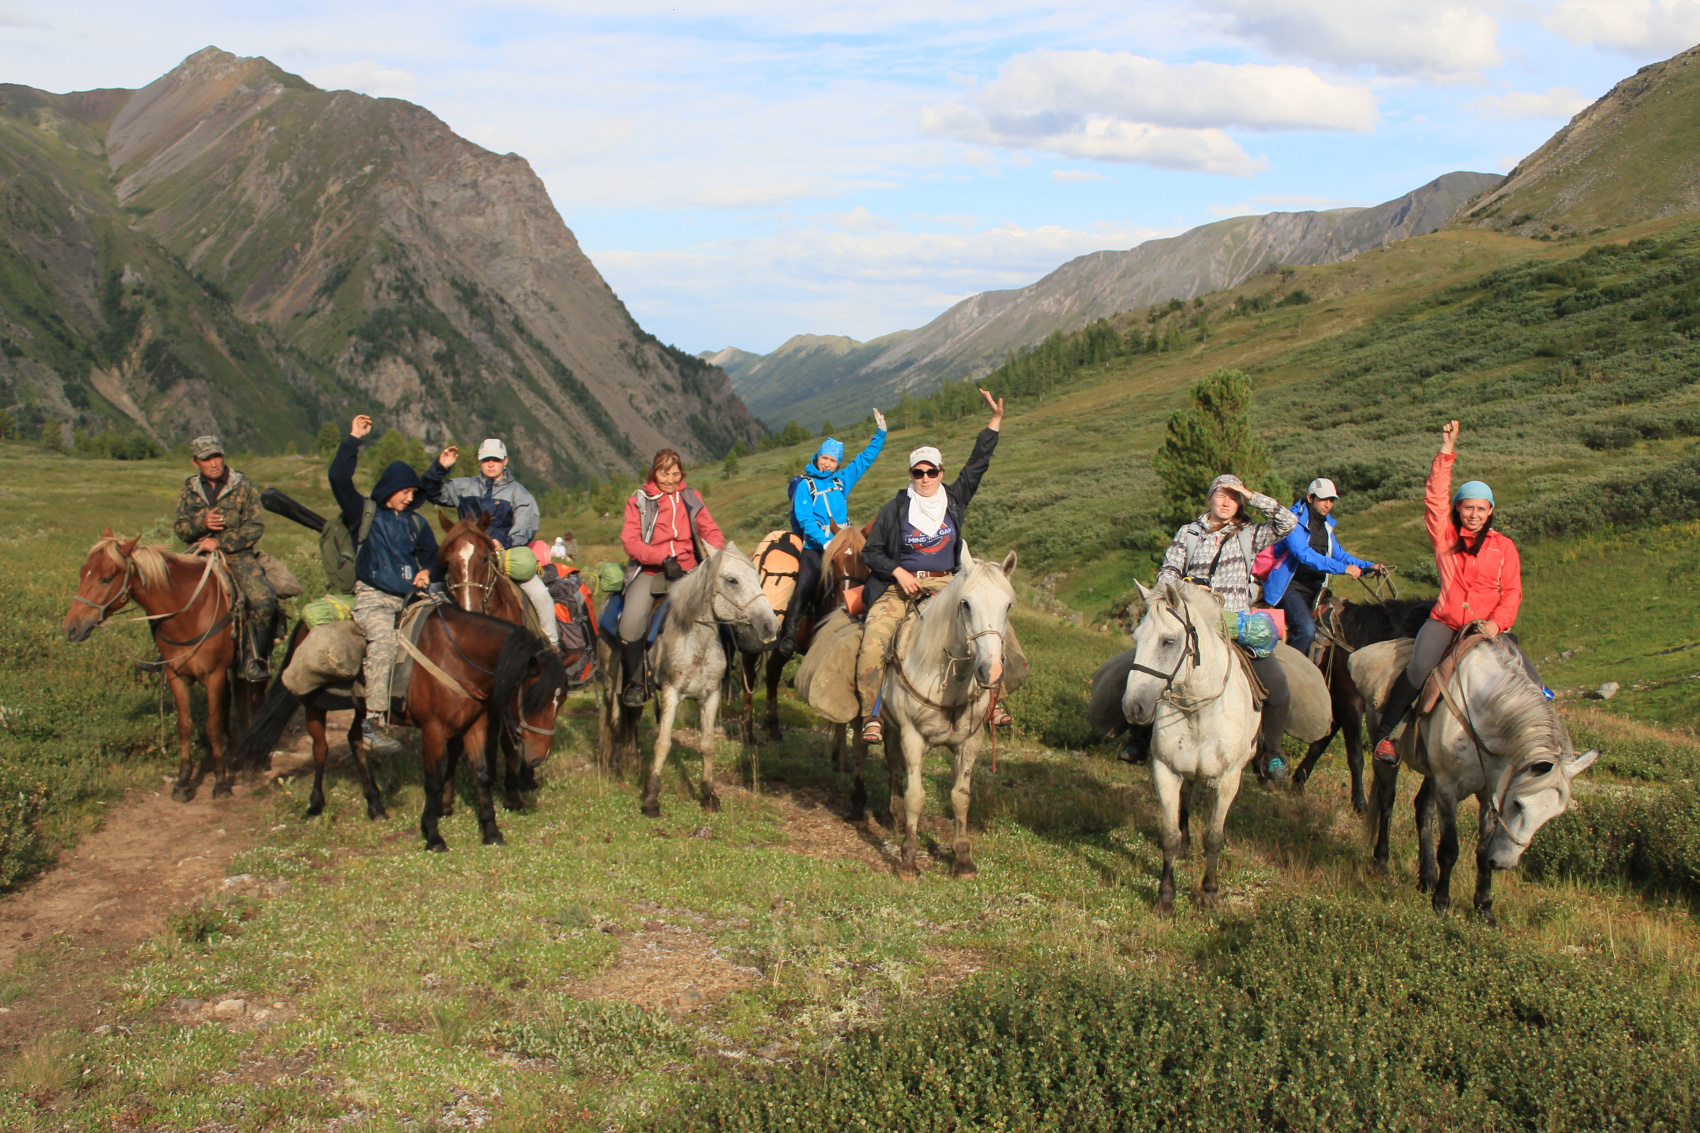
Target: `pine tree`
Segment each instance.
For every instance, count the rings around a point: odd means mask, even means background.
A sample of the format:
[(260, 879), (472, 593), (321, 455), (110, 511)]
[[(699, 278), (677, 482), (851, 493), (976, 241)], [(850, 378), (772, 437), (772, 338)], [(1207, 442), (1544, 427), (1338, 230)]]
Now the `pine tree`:
[(329, 457), (334, 454), (340, 443), (343, 433), (342, 429), (334, 422), (327, 420), (320, 425), (316, 440), (316, 450), (321, 456)]
[(1249, 419), (1251, 384), (1240, 370), (1219, 370), (1192, 388), (1192, 406), (1171, 416), (1164, 442), (1153, 459), (1153, 467), (1162, 483), (1165, 508), (1161, 517), (1164, 523), (1179, 527), (1202, 512), (1210, 481), (1222, 473), (1234, 473), (1252, 489), (1281, 498), (1288, 492), (1285, 483), (1272, 471), (1267, 447), (1252, 434)]

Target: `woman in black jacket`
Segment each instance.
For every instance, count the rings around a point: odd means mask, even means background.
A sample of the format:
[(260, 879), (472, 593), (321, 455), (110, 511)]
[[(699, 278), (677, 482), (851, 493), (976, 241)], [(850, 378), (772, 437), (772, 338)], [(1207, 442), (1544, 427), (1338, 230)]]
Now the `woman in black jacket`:
[(887, 653), (910, 598), (943, 588), (960, 567), (964, 514), (986, 471), (998, 440), (1004, 405), (983, 388), (979, 393), (993, 412), (987, 427), (978, 436), (973, 451), (955, 482), (942, 484), (942, 455), (936, 447), (922, 446), (909, 456), (910, 484), (884, 505), (874, 523), (862, 556), (870, 572), (863, 591), (868, 610), (855, 674), (864, 722), (863, 739), (873, 745), (884, 738), (874, 706), (882, 684)]

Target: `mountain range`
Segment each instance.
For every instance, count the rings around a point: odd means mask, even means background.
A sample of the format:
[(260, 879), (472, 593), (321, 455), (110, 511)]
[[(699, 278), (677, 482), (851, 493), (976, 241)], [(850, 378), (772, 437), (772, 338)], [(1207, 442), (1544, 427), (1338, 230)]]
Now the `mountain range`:
[(745, 403), (772, 426), (792, 417), (812, 427), (825, 418), (860, 420), (874, 404), (892, 404), (903, 391), (924, 392), (944, 381), (975, 376), (996, 367), (1010, 351), (1039, 342), (1054, 331), (1069, 332), (1112, 314), (1176, 298), (1185, 299), (1235, 286), (1269, 265), (1318, 265), (1338, 262), (1392, 241), (1440, 229), (1462, 203), (1502, 182), (1502, 176), (1454, 171), (1380, 206), (1237, 217), (1198, 227), (1171, 238), (1151, 240), (1127, 250), (1100, 251), (1073, 259), (1026, 288), (981, 293), (967, 298), (917, 330), (896, 332), (865, 343), (840, 336), (798, 335), (765, 357), (732, 348), (699, 356), (727, 370)]
[(236, 448), (272, 449), (310, 440), (320, 423), (361, 410), (429, 444), (503, 435), (519, 467), (543, 483), (574, 484), (634, 465), (665, 444), (698, 462), (760, 437), (762, 428), (733, 393), (723, 372), (657, 340), (637, 324), (580, 248), (525, 159), (489, 152), (458, 136), (430, 112), (401, 100), (319, 89), (262, 58), (241, 58), (209, 46), (146, 87), (55, 94), (15, 85), (0, 86), (0, 400), (24, 429), (47, 423), (136, 428), (167, 444), (216, 430)]

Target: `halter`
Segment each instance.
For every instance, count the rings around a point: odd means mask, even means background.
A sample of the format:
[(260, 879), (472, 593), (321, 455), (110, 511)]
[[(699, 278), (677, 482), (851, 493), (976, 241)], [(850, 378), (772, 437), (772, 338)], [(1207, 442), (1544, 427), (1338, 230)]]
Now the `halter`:
[(505, 573), (499, 568), (498, 551), (494, 548), (486, 548), (483, 559), (486, 570), (486, 581), (480, 585), (469, 578), (461, 582), (447, 584), (446, 589), (452, 592), (463, 589), (481, 591), (482, 599), (479, 605), (479, 612), (487, 614), (493, 592), (499, 577), (505, 577)]
[[(740, 624), (749, 622), (747, 611), (754, 602), (766, 597), (759, 584), (759, 569), (758, 571), (758, 586), (750, 598), (741, 603), (723, 594), (717, 583), (706, 605), (708, 617), (699, 615), (694, 623), (698, 625)], [(714, 610), (714, 603), (723, 600), (733, 606), (736, 612), (732, 618), (721, 618)], [(698, 568), (706, 568), (708, 563), (700, 563)]]
[(137, 569), (132, 559), (125, 557), (124, 562), (125, 569), (123, 585), (115, 594), (104, 603), (96, 603), (85, 598), (79, 593), (73, 596), (73, 600), (96, 609), (99, 613), (97, 624), (104, 623), (110, 610), (116, 607), (120, 607), (131, 598), (133, 580)]
[[(954, 722), (954, 714), (968, 705), (964, 704), (948, 705), (928, 698), (911, 680), (906, 671), (907, 657), (897, 658), (896, 653), (902, 636), (902, 625), (897, 633), (893, 634), (886, 658), (887, 664), (895, 668), (900, 681), (909, 694), (928, 707), (951, 715)], [(964, 643), (968, 650), (964, 655), (958, 656), (945, 649), (946, 658), (941, 676), (941, 688), (947, 686), (954, 677), (956, 665), (972, 661), (972, 643), (980, 637), (994, 636), (999, 639), (1000, 654), (1003, 648), (1004, 631), (996, 629), (985, 629), (967, 636)], [(905, 621), (919, 615), (922, 602), (933, 594), (923, 592), (906, 598)], [(981, 684), (976, 673), (975, 684), (981, 690), (996, 689), (996, 685)]]
[(1191, 618), (1190, 609), (1183, 600), (1181, 613), (1177, 614), (1165, 604), (1154, 605), (1153, 609), (1165, 610), (1182, 622), (1186, 632), (1186, 639), (1174, 666), (1167, 673), (1136, 662), (1130, 666), (1130, 671), (1137, 671), (1163, 680), (1163, 687), (1157, 698), (1159, 703), (1166, 702), (1183, 712), (1190, 712), (1221, 697), (1226, 690), (1228, 682), (1225, 678), (1221, 689), (1209, 697), (1190, 697), (1176, 691), (1174, 683), (1190, 656), (1195, 670), (1202, 664), (1199, 634)]
[[(232, 621), (237, 606), (233, 597), (230, 609), (199, 635), (187, 641), (178, 641), (160, 636), (162, 623), (189, 611), (195, 605), (212, 574), (215, 561), (222, 558), (221, 552), (206, 555), (206, 564), (195, 589), (185, 604), (177, 610), (161, 614), (144, 614), (124, 621), (147, 621), (157, 644), (190, 649), (189, 655), (172, 658), (168, 663), (176, 666), (180, 673), (183, 664), (192, 659), (203, 645)], [(96, 603), (76, 594), (72, 599), (99, 611), (97, 626), (107, 625), (108, 613), (132, 598), (133, 582), (139, 570), (132, 558), (124, 555), (125, 577), (121, 589), (104, 603)]]

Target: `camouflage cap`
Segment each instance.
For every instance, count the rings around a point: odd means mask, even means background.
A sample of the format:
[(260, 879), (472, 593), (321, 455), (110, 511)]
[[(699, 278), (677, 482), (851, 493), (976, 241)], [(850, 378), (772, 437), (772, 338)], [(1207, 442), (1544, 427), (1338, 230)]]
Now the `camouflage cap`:
[(215, 435), (203, 435), (192, 440), (189, 447), (192, 456), (196, 459), (206, 459), (216, 455), (221, 455), (225, 454), (225, 448), (220, 438)]

